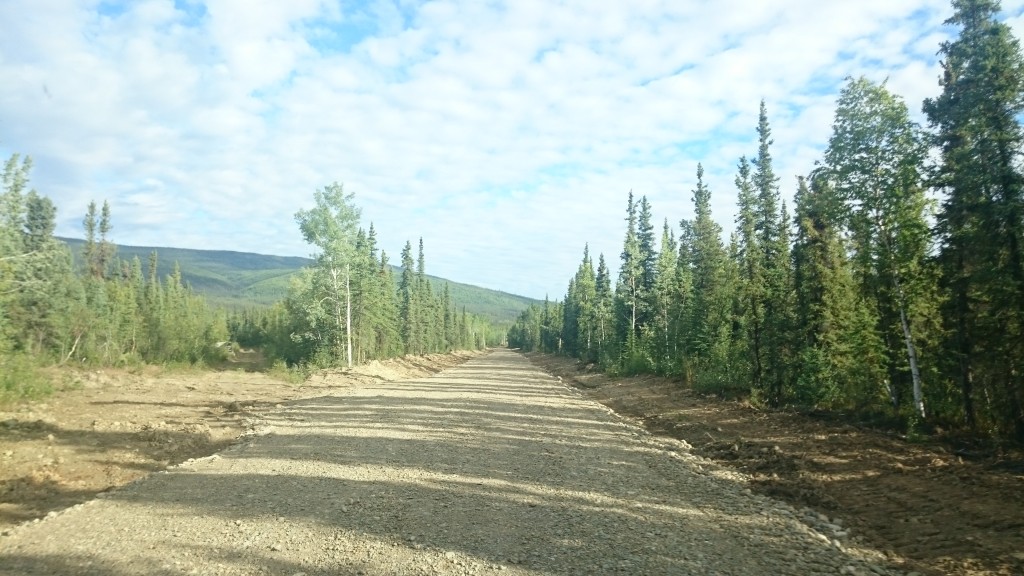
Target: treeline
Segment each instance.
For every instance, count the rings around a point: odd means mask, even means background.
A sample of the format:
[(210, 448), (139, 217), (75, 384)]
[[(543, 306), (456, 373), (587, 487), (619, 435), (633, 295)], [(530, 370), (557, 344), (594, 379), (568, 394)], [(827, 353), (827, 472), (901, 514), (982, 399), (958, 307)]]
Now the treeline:
[(178, 265), (166, 278), (158, 277), (156, 252), (143, 264), (138, 257), (121, 261), (108, 237), (113, 227), (109, 205), (90, 203), (83, 224), (85, 239), (79, 266), (65, 243), (55, 238), (56, 208), (50, 199), (29, 188), (30, 161), (14, 154), (4, 165), (0, 195), (0, 400), (22, 397), (46, 388), (46, 378), (36, 371), (41, 366), (72, 363), (99, 366), (181, 363), (207, 364), (226, 360), (228, 342), (264, 347), (264, 357), (300, 367), (324, 367), (403, 355), (481, 348), (501, 342), (505, 334), (496, 333), (487, 322), (456, 307), (446, 285), (437, 292), (426, 277), (422, 240), (416, 262), (408, 242), (402, 255), (402, 272), (397, 291), (386, 254), (378, 250), (375, 230), (358, 228), (358, 210), (337, 184), (317, 192), (317, 208), (296, 215), (305, 238), (321, 250), (314, 265), (294, 278), (287, 299), (271, 307), (240, 312), (211, 307), (183, 281)]
[[(941, 45), (943, 60), (942, 94), (923, 103), (929, 129), (913, 124), (903, 99), (864, 78), (850, 79), (838, 99), (832, 133), (824, 154), (811, 174), (798, 179), (792, 216), (781, 196), (771, 153), (771, 133), (765, 106), (761, 103), (756, 156), (738, 160), (735, 188), (738, 212), (728, 243), (711, 215), (711, 195), (698, 164), (693, 217), (674, 229), (665, 222), (657, 245), (648, 200), (628, 196), (625, 240), (615, 287), (602, 254), (595, 265), (587, 249), (563, 301), (525, 311), (509, 334), (510, 345), (570, 355), (616, 373), (656, 373), (679, 377), (695, 389), (728, 395), (745, 395), (768, 406), (790, 405), (899, 416), (912, 430), (929, 425), (962, 427), (1000, 438), (1024, 439), (1024, 183), (1020, 160), (1024, 138), (1019, 118), (1024, 109), (1024, 68), (1019, 43), (997, 18), (997, 1), (954, 2), (955, 14), (946, 23), (960, 27), (960, 37)], [(930, 188), (942, 201), (929, 201)]]
[(203, 362), (219, 354), (214, 343), (229, 338), (224, 314), (212, 310), (183, 284), (178, 271), (165, 278), (157, 278), (155, 253), (145, 267), (137, 257), (128, 262), (117, 259), (114, 245), (107, 239), (112, 227), (110, 208), (105, 202), (100, 210), (91, 202), (84, 220), (85, 241), (82, 267), (77, 270), (68, 246), (54, 237), (56, 209), (51, 200), (28, 187), (31, 162), (14, 155), (4, 165), (0, 195), (0, 396), (14, 394), (33, 380), (32, 367), (52, 363), (86, 363), (92, 365), (122, 365), (142, 363)]
[[(352, 363), (358, 363), (410, 354), (421, 354), (478, 349), (501, 343), (505, 334), (495, 331), (487, 321), (459, 309), (451, 297), (447, 282), (439, 292), (426, 276), (423, 243), (421, 238), (417, 260), (413, 261), (411, 243), (407, 242), (402, 253), (400, 277), (395, 291), (395, 279), (386, 253), (378, 249), (375, 230), (372, 223), (368, 230), (358, 229), (353, 240), (354, 261), (350, 268), (349, 296), (351, 325)], [(307, 269), (293, 280), (288, 298), (272, 307), (251, 309), (232, 314), (227, 321), (233, 337), (242, 347), (259, 346), (268, 357), (285, 361), (290, 366), (331, 366), (348, 360), (348, 324), (343, 317), (331, 316), (334, 302), (344, 303), (346, 299), (342, 283), (334, 284), (329, 270), (324, 270), (318, 259), (318, 265)]]
[(376, 231), (371, 223), (368, 229), (360, 228), (360, 209), (354, 204), (354, 194), (346, 193), (340, 184), (332, 184), (314, 192), (315, 207), (296, 213), (296, 221), (306, 241), (315, 247), (314, 263), (293, 279), (286, 299), (269, 308), (247, 310), (233, 314), (228, 320), (233, 339), (243, 346), (259, 346), (268, 358), (282, 361), (293, 367), (324, 367), (355, 364), (409, 354), (419, 355), (465, 349), (480, 349), (500, 342), (503, 335), (492, 330), (488, 322), (457, 308), (446, 283), (440, 291), (434, 289), (425, 272), (424, 246), (421, 238), (417, 257), (414, 262), (412, 244), (407, 241), (401, 256), (401, 277), (396, 284), (387, 254), (378, 247)]

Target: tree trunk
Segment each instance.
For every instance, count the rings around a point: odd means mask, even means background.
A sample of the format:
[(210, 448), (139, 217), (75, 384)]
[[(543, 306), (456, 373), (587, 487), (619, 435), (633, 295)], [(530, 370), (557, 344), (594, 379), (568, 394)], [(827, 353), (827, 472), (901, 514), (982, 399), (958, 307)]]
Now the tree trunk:
[[(750, 302), (751, 310), (751, 315), (753, 320), (751, 328), (751, 338), (753, 350), (753, 357), (754, 361), (753, 366), (754, 372), (752, 376), (752, 387), (756, 390), (760, 391), (762, 387), (763, 370), (761, 352), (761, 326), (758, 321), (757, 302), (757, 297), (751, 292)], [(749, 275), (753, 278), (753, 272)]]
[(62, 364), (66, 363), (73, 355), (81, 339), (82, 334), (78, 334), (70, 350), (61, 363)]
[(922, 386), (915, 347), (913, 341), (910, 327), (904, 307), (901, 304), (900, 309), (901, 324), (903, 331), (912, 378), (914, 402), (915, 410), (921, 418), (925, 418), (926, 414), (923, 399)]
[(342, 349), (341, 332), (343, 323), (341, 307), (340, 292), (340, 288), (338, 278), (339, 270), (331, 266), (330, 271), (333, 293), (331, 297), (334, 309), (335, 325), (335, 331), (333, 337), (336, 357), (340, 358)]
[(346, 281), (345, 285), (346, 293), (346, 329), (347, 351), (347, 364), (350, 369), (353, 365), (352, 357), (353, 355), (352, 339), (351, 320), (351, 301), (350, 278), (350, 271), (348, 263), (346, 266)]
[[(957, 327), (955, 336), (960, 373), (959, 377), (965, 422), (972, 431), (976, 427), (976, 417), (973, 399), (973, 344), (968, 319), (969, 302), (966, 287), (960, 279), (955, 286), (956, 296), (956, 307), (955, 311)], [(958, 262), (961, 274), (963, 269), (963, 257), (961, 253)]]
[(893, 274), (893, 285), (896, 291), (902, 330), (907, 351), (907, 356), (911, 371), (914, 403), (915, 411), (921, 419), (926, 418), (926, 413), (923, 398), (922, 386), (916, 350), (914, 344), (910, 325), (906, 311), (905, 298), (899, 280), (898, 274)]
[(630, 278), (631, 314), (631, 333), (635, 335), (636, 331), (637, 317), (637, 295), (636, 282), (635, 278)]

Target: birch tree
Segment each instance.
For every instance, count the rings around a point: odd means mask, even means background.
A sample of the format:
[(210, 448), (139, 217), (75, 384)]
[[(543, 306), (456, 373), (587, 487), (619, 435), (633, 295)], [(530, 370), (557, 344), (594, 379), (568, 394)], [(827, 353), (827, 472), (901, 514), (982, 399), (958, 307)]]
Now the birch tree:
[[(889, 309), (895, 313), (903, 343), (905, 364), (911, 375), (914, 411), (920, 419), (926, 417), (913, 319), (911, 309), (926, 256), (929, 232), (924, 212), (927, 205), (921, 175), (926, 150), (920, 131), (910, 120), (907, 107), (899, 97), (892, 94), (882, 85), (875, 84), (862, 77), (849, 80), (839, 98), (832, 133), (822, 166), (830, 184), (846, 207), (846, 225), (853, 235), (855, 255), (854, 262), (861, 281), (863, 295), (875, 299), (884, 323)], [(900, 402), (894, 381), (890, 393), (894, 406)], [(898, 350), (893, 350), (894, 356), (899, 357)], [(889, 327), (882, 325), (883, 334)]]
[(327, 310), (331, 319), (330, 343), (338, 358), (344, 355), (348, 367), (353, 365), (351, 281), (352, 266), (356, 255), (356, 242), (361, 211), (354, 203), (354, 194), (345, 192), (341, 184), (334, 183), (314, 192), (314, 208), (297, 211), (295, 218), (305, 240), (320, 250), (312, 255), (315, 261), (311, 280), (313, 289), (309, 295), (313, 300), (303, 303), (312, 314), (317, 309)]

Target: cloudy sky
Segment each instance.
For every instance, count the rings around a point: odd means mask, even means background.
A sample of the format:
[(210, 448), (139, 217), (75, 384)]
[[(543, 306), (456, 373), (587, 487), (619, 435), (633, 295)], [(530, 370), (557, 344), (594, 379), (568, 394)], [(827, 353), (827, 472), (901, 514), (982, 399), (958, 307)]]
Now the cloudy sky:
[[(846, 76), (863, 74), (902, 95), (918, 118), (922, 99), (938, 93), (936, 50), (954, 32), (941, 25), (951, 12), (948, 0), (632, 0), (502, 1), (152, 0), (125, 1), (3, 0), (0, 14), (0, 154), (25, 153), (34, 159), (33, 185), (59, 206), (59, 235), (81, 237), (81, 218), (90, 199), (111, 202), (116, 243), (247, 251), (283, 255), (309, 255), (292, 215), (311, 204), (315, 189), (336, 181), (355, 193), (367, 226), (372, 220), (393, 263), (407, 240), (425, 239), (428, 273), (538, 298), (561, 298), (587, 243), (617, 271), (628, 191), (649, 197), (658, 223), (689, 218), (697, 162), (704, 163), (718, 221), (732, 229), (736, 161), (755, 154), (758, 101), (767, 103), (784, 195), (791, 197), (797, 175), (807, 173), (828, 139), (835, 97)], [(1004, 0), (1004, 15), (1020, 35), (1024, 0)]]

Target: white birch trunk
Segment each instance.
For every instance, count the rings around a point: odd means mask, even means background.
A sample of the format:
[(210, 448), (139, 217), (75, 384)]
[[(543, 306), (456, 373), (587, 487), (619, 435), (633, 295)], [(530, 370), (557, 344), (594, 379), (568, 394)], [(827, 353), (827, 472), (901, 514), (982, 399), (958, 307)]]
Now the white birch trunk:
[(347, 351), (347, 364), (350, 369), (353, 365), (353, 361), (352, 359), (353, 353), (351, 321), (351, 302), (350, 279), (350, 269), (348, 264), (346, 264), (346, 281), (345, 285), (346, 295), (346, 329)]
[(912, 333), (906, 311), (902, 289), (897, 275), (893, 275), (893, 282), (899, 301), (899, 309), (902, 329), (907, 350), (909, 366), (911, 370), (915, 411), (922, 419), (926, 417), (926, 413), (923, 398), (922, 384), (921, 379), (916, 351), (913, 341)]

